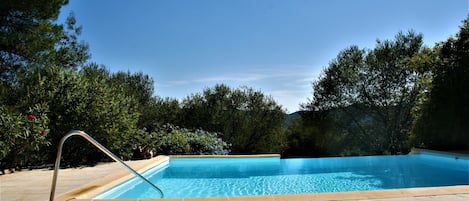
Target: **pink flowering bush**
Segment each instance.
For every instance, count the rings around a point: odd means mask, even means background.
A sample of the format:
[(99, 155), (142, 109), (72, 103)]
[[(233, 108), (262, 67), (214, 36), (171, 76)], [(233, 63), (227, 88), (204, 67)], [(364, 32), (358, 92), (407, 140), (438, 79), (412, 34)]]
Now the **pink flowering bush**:
[(0, 105), (0, 169), (3, 173), (5, 169), (13, 169), (17, 167), (22, 167), (28, 165), (42, 155), (38, 152), (42, 146), (46, 146), (51, 145), (46, 135), (49, 131), (48, 126), (49, 120), (46, 114), (48, 107), (44, 104), (37, 104), (28, 109), (26, 113), (19, 113), (3, 105)]

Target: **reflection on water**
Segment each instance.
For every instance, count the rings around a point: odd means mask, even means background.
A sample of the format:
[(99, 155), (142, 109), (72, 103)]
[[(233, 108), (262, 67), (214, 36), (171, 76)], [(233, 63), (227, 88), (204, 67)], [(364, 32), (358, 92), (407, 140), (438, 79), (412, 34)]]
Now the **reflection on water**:
[[(171, 159), (169, 165), (160, 171), (155, 171), (149, 179), (162, 189), (167, 198), (202, 197), (234, 196), (284, 194), (354, 191), (418, 187), (458, 185), (469, 184), (469, 160), (451, 157), (420, 154), (418, 155), (383, 156), (349, 157), (301, 159), (257, 158), (231, 158), (227, 159), (203, 158), (193, 158)], [(106, 196), (97, 198), (152, 198), (160, 196), (146, 184), (136, 180), (108, 192)]]

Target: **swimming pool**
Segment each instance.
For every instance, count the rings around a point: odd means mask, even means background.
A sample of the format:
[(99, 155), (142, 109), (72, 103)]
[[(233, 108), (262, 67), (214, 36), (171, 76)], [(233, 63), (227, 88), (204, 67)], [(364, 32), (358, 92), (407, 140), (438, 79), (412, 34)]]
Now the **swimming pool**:
[[(312, 193), (325, 192), (338, 192), (423, 187), (461, 185), (469, 185), (469, 159), (435, 154), (417, 154), (413, 155), (385, 156), (346, 157), (305, 159), (281, 159), (277, 157), (259, 158), (171, 158), (169, 162), (161, 164), (143, 174), (164, 191), (165, 198), (183, 198), (240, 196)], [(95, 197), (97, 199), (156, 198), (160, 196), (156, 191), (135, 177)]]

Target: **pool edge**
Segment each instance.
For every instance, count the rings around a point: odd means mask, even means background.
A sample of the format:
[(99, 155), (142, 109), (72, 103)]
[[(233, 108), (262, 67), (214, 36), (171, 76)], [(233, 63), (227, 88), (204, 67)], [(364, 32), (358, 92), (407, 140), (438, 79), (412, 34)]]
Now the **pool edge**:
[[(459, 185), (455, 186), (427, 187), (383, 190), (360, 191), (354, 192), (314, 193), (304, 194), (294, 194), (259, 196), (222, 197), (206, 198), (185, 198), (153, 199), (126, 199), (126, 201), (155, 201), (159, 200), (186, 201), (192, 201), (247, 200), (254, 200), (273, 201), (284, 200), (288, 201), (301, 200), (319, 201), (320, 200), (335, 200), (339, 201), (354, 200), (384, 199), (389, 198), (403, 198), (428, 197), (446, 195), (464, 195), (469, 197), (469, 185)], [(57, 197), (55, 200), (63, 201), (67, 201), (71, 200), (76, 201), (114, 201), (123, 199), (93, 199), (91, 198), (118, 184), (132, 177), (132, 173), (123, 174), (119, 172), (90, 183)], [(134, 169), (141, 173), (172, 158), (194, 158), (198, 157), (225, 158), (233, 158), (248, 157), (252, 158), (259, 157), (281, 157), (277, 154), (269, 154), (265, 155), (239, 155), (217, 156), (193, 155), (158, 156), (133, 166)]]
[(468, 160), (469, 160), (469, 154), (452, 152), (448, 151), (440, 151), (427, 149), (417, 148), (412, 148), (411, 152), (408, 154), (424, 154), (426, 153), (440, 155), (454, 157), (462, 158)]
[[(111, 188), (116, 185), (121, 183), (135, 176), (130, 172), (124, 169), (118, 172), (96, 180), (72, 190), (60, 195), (56, 196), (55, 200), (59, 201), (80, 200), (92, 200), (91, 198)], [(138, 172), (138, 173), (142, 173), (151, 168), (168, 161), (170, 157), (166, 156), (158, 156), (153, 158), (146, 160), (132, 166), (132, 168)]]
[[(306, 194), (293, 194), (279, 195), (257, 196), (224, 197), (204, 198), (180, 198), (158, 199), (126, 199), (126, 201), (156, 201), (160, 200), (167, 201), (238, 201), (244, 200), (265, 201), (280, 201), (278, 200), (293, 201), (305, 200), (312, 201), (349, 201), (381, 199), (404, 198), (410, 198), (410, 200), (414, 200), (415, 198), (439, 196), (452, 195), (464, 195), (469, 198), (469, 185), (461, 185), (457, 186), (432, 187), (418, 188), (409, 188), (389, 190), (378, 190), (368, 191), (346, 192), (326, 193)], [(74, 199), (74, 201), (114, 201), (117, 199)]]
[(282, 156), (279, 154), (254, 154), (252, 155), (171, 155), (168, 157), (173, 158), (279, 158)]
[[(99, 200), (97, 199), (92, 199), (92, 198), (121, 183), (133, 177), (134, 175), (128, 171), (123, 169), (123, 170), (100, 179), (98, 179), (82, 186), (55, 197), (55, 200), (59, 201), (80, 200)], [(137, 172), (142, 173), (150, 169), (167, 161), (171, 158), (280, 158), (280, 154), (258, 154), (256, 155), (172, 155), (168, 156), (160, 155), (156, 157), (143, 161), (142, 162), (132, 166)]]

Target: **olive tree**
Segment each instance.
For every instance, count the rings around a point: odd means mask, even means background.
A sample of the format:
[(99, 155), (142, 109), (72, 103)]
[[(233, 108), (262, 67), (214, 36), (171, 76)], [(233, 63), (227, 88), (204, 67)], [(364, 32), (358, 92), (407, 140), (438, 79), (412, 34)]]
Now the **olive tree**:
[(183, 100), (182, 105), (182, 111), (184, 118), (182, 124), (184, 127), (195, 128), (200, 128), (212, 132), (222, 132), (224, 140), (233, 144), (232, 149), (233, 153), (280, 153), (286, 148), (286, 138), (283, 126), (285, 118), (285, 112), (271, 97), (247, 87), (232, 89), (225, 85), (216, 85), (215, 87), (206, 89), (200, 94), (195, 94)]
[(407, 150), (406, 143), (412, 120), (411, 110), (414, 105), (419, 89), (418, 81), (421, 75), (413, 68), (409, 66), (409, 59), (422, 50), (422, 35), (411, 31), (405, 34), (401, 32), (396, 35), (394, 40), (378, 40), (375, 48), (369, 50), (361, 49), (356, 46), (352, 46), (340, 52), (324, 71), (319, 80), (313, 84), (314, 93), (312, 98), (303, 108), (307, 110), (316, 111), (335, 110), (336, 119), (339, 127), (343, 128), (342, 134), (349, 142), (358, 142), (364, 154), (400, 153)]

